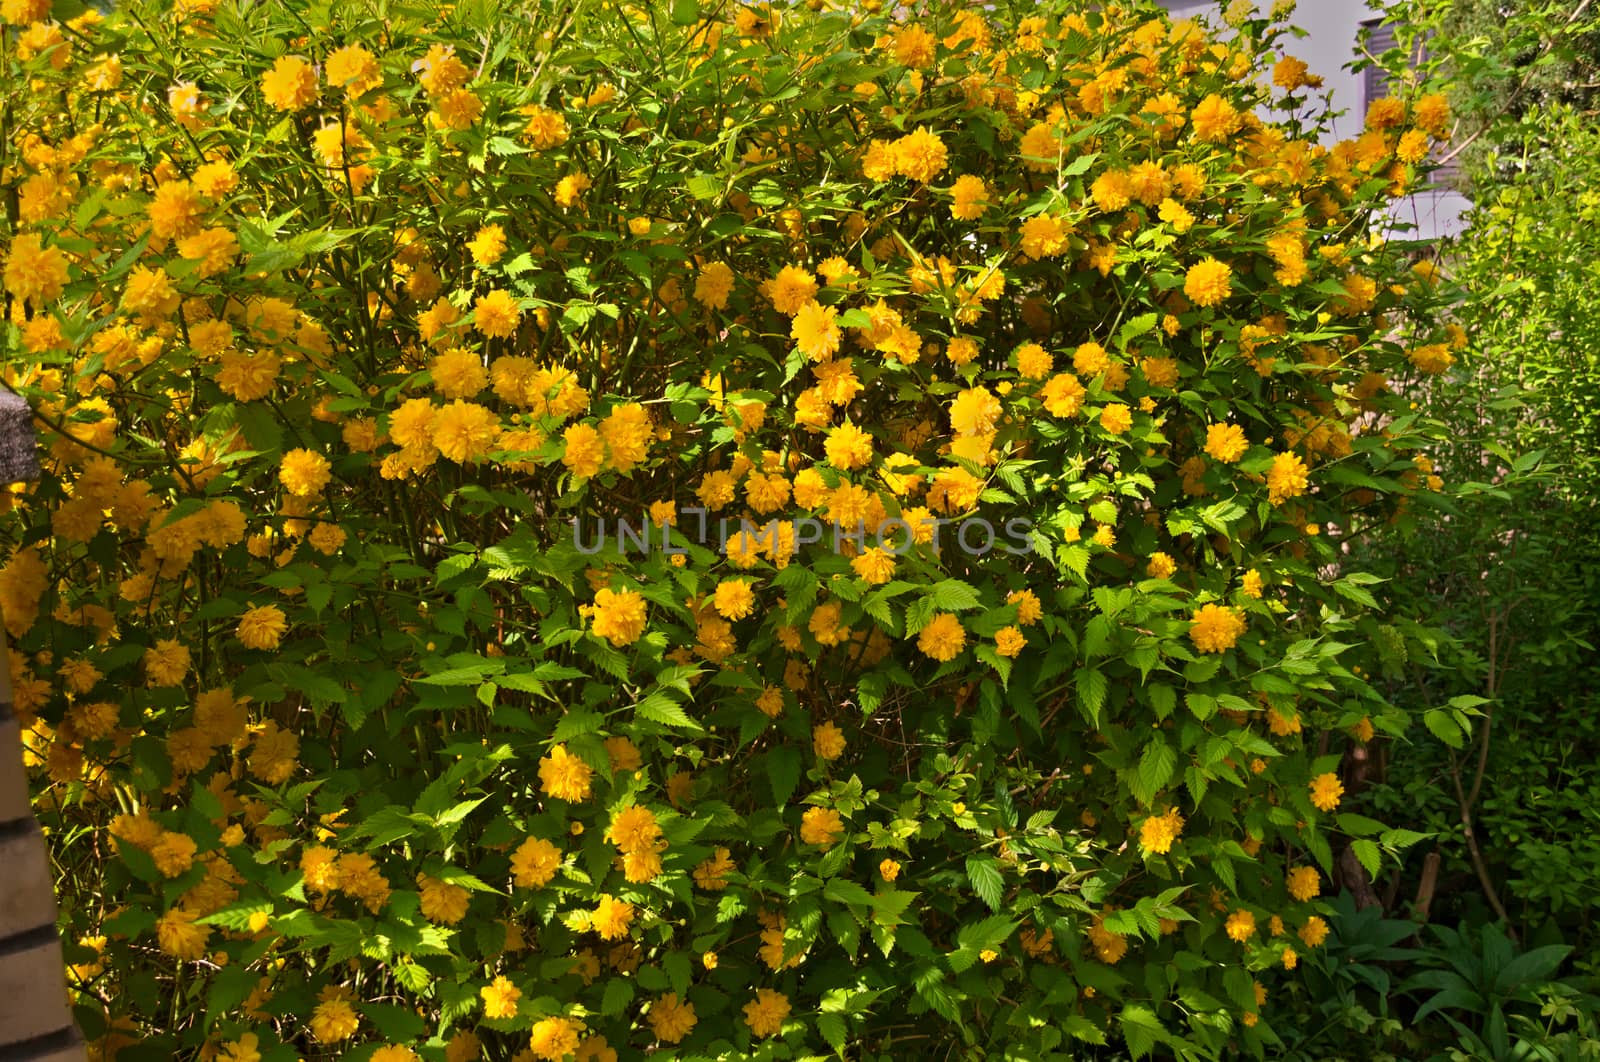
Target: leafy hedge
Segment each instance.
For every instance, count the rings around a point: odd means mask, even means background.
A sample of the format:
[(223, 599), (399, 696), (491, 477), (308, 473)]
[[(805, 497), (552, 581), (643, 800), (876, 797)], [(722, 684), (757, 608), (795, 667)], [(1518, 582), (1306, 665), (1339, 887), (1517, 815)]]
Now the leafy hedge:
[(81, 1021), (108, 1058), (779, 1058), (956, 1053), (1033, 1060), (1108, 1042), (1195, 1058), (1272, 1051), (1274, 988), (1323, 937), (1337, 844), (1368, 869), (1418, 836), (1339, 812), (1343, 748), (1409, 722), (1366, 681), (1397, 635), (1345, 547), (1369, 529), (1410, 520), (1437, 431), (1415, 404), (1465, 341), (1436, 322), (1447, 293), (1379, 230), (1449, 117), (1439, 97), (1379, 101), (1359, 139), (1319, 149), (1323, 110), (1279, 23), (1246, 12), (1216, 32), (1145, 5), (931, 5), (903, 23), (852, 6), (639, 5), (147, 2), (56, 23), (42, 0), (5, 0), (9, 110), (6, 376), (50, 426), (45, 479), (9, 497), (0, 593), (42, 814), (51, 828)]

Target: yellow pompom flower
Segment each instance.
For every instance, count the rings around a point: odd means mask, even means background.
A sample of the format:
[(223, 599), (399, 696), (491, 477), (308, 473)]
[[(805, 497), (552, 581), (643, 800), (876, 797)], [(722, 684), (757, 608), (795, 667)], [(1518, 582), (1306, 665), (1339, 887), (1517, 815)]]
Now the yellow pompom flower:
[(559, 1062), (576, 1053), (579, 1047), (579, 1026), (572, 1020), (562, 1017), (540, 1019), (532, 1028), (530, 1036), (530, 1049), (536, 1058), (551, 1062)]
[(948, 613), (938, 613), (918, 634), (918, 648), (927, 656), (942, 663), (951, 661), (960, 654), (966, 643), (966, 632), (955, 615)]
[(504, 976), (497, 976), (491, 984), (480, 989), (480, 994), (484, 1002), (485, 1017), (492, 1019), (510, 1019), (516, 1016), (518, 1009), (518, 1002), (522, 997), (522, 992)]
[(768, 1037), (778, 1033), (791, 1008), (787, 997), (781, 993), (763, 988), (756, 990), (756, 999), (744, 1005), (743, 1011), (745, 1022), (756, 1037)]
[(1325, 921), (1318, 916), (1311, 916), (1303, 927), (1298, 931), (1298, 935), (1305, 945), (1311, 949), (1321, 945), (1328, 935), (1329, 929)]
[(1282, 453), (1275, 456), (1267, 474), (1267, 484), (1269, 491), (1269, 503), (1275, 506), (1288, 499), (1304, 494), (1308, 485), (1308, 469), (1304, 461), (1295, 453)]
[(1320, 878), (1315, 868), (1302, 866), (1290, 869), (1286, 877), (1286, 882), (1289, 893), (1296, 901), (1306, 902), (1321, 894)]
[(320, 493), (331, 477), (331, 464), (323, 455), (307, 449), (292, 449), (284, 455), (279, 468), (279, 481), (289, 493), (301, 497), (313, 497)]
[(842, 334), (837, 322), (837, 310), (831, 306), (824, 306), (812, 299), (800, 307), (791, 324), (791, 336), (796, 342), (798, 349), (810, 360), (820, 362), (830, 360), (839, 348)]
[(353, 1037), (359, 1026), (359, 1015), (347, 1000), (340, 998), (323, 1000), (314, 1008), (310, 1023), (312, 1035), (320, 1043), (334, 1043)]
[(698, 1020), (693, 1003), (681, 1001), (676, 993), (669, 993), (657, 999), (652, 1005), (648, 1014), (648, 1020), (657, 1039), (667, 1044), (676, 1044), (682, 1041), (696, 1025)]
[(1256, 922), (1253, 914), (1246, 910), (1240, 909), (1233, 912), (1226, 921), (1225, 927), (1228, 937), (1238, 943), (1244, 943), (1256, 934)]
[(820, 760), (831, 761), (842, 755), (846, 747), (846, 740), (842, 731), (833, 722), (825, 722), (813, 728), (813, 749)]
[(1320, 775), (1313, 779), (1309, 785), (1312, 803), (1319, 809), (1325, 812), (1333, 812), (1339, 805), (1344, 789), (1336, 773), (1329, 772)]
[(1229, 265), (1209, 257), (1191, 266), (1185, 274), (1184, 296), (1197, 306), (1206, 307), (1218, 305), (1230, 296), (1232, 271)]
[(517, 301), (509, 292), (498, 289), (476, 299), (474, 306), (474, 327), (482, 334), (491, 338), (504, 338), (512, 336), (520, 323), (521, 309)]
[(571, 802), (586, 800), (590, 794), (593, 771), (586, 762), (570, 754), (563, 744), (552, 745), (548, 754), (539, 760), (538, 767), (542, 791), (547, 795)]
[(619, 940), (627, 936), (634, 917), (634, 908), (628, 903), (617, 900), (609, 894), (602, 894), (595, 910), (590, 916), (590, 925), (604, 940)]
[(1175, 807), (1162, 815), (1153, 815), (1145, 819), (1140, 828), (1140, 845), (1146, 852), (1156, 854), (1165, 854), (1169, 852), (1173, 843), (1181, 835), (1184, 824), (1184, 819)]
[(554, 878), (562, 862), (561, 850), (545, 838), (527, 837), (512, 855), (511, 864), (515, 884), (522, 887), (538, 888), (545, 885)]
[(236, 632), (239, 639), (246, 648), (263, 650), (276, 649), (287, 626), (285, 614), (276, 606), (266, 605), (250, 609), (241, 618)]
[(640, 593), (630, 590), (615, 591), (603, 587), (596, 594), (591, 616), (591, 628), (597, 636), (605, 638), (617, 647), (632, 644), (642, 635), (647, 619), (646, 602)]
[(1132, 426), (1131, 410), (1128, 406), (1118, 403), (1113, 403), (1103, 409), (1100, 418), (1100, 425), (1108, 432), (1118, 435), (1126, 433)]
[(1195, 611), (1190, 632), (1191, 639), (1201, 652), (1222, 652), (1234, 646), (1248, 626), (1241, 612), (1231, 607), (1207, 604)]
[(802, 817), (800, 836), (804, 843), (826, 848), (832, 845), (844, 833), (844, 824), (838, 812), (828, 808), (812, 807), (806, 810)]
[(1221, 423), (1208, 425), (1205, 452), (1214, 459), (1226, 463), (1233, 463), (1243, 456), (1248, 445), (1242, 429), (1237, 425)]
[(1146, 565), (1146, 573), (1148, 577), (1158, 579), (1166, 579), (1175, 573), (1177, 566), (1172, 557), (1164, 552), (1153, 553)]
[(278, 110), (295, 111), (305, 108), (315, 101), (317, 94), (317, 83), (314, 71), (310, 64), (295, 56), (280, 56), (275, 62), (273, 68), (263, 75), (261, 82), (263, 94), (269, 103)]

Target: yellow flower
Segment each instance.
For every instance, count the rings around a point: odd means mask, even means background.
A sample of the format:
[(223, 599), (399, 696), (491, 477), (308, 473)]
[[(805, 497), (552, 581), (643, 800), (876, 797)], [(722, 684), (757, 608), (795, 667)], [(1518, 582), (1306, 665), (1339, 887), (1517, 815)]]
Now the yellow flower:
[(1185, 821), (1175, 807), (1162, 815), (1154, 815), (1146, 818), (1141, 827), (1139, 843), (1143, 849), (1150, 853), (1165, 854), (1169, 852), (1173, 843), (1181, 834)]
[(1231, 295), (1231, 268), (1226, 264), (1209, 257), (1188, 268), (1185, 279), (1184, 294), (1195, 305), (1205, 307), (1218, 305)]
[(1242, 613), (1235, 609), (1214, 604), (1207, 604), (1195, 611), (1190, 632), (1191, 639), (1201, 652), (1222, 652), (1232, 647), (1248, 627)]
[(646, 807), (635, 804), (618, 811), (613, 817), (605, 834), (606, 838), (624, 853), (643, 850), (654, 850), (661, 836), (661, 830), (653, 813)]
[(590, 925), (604, 940), (619, 940), (627, 936), (634, 916), (634, 908), (630, 904), (617, 900), (609, 894), (602, 894), (596, 909), (590, 916)]
[(512, 855), (511, 863), (515, 884), (524, 887), (542, 887), (552, 880), (561, 865), (562, 857), (561, 851), (553, 843), (543, 838), (528, 836)]
[(282, 634), (286, 629), (286, 617), (282, 610), (271, 604), (249, 609), (241, 618), (236, 633), (246, 648), (266, 650), (278, 648)]
[(522, 992), (504, 976), (497, 976), (491, 984), (480, 989), (480, 994), (483, 998), (486, 1017), (492, 1019), (510, 1019), (516, 1016), (518, 1009), (518, 1002), (522, 997)]
[(899, 875), (902, 868), (900, 863), (890, 858), (885, 858), (880, 863), (878, 869), (880, 875), (885, 882), (893, 883)]
[(949, 414), (953, 431), (960, 437), (980, 437), (993, 432), (1002, 412), (1002, 407), (997, 397), (985, 388), (980, 386), (961, 391), (951, 404)]
[(894, 141), (893, 146), (896, 172), (914, 181), (925, 183), (929, 182), (946, 168), (947, 150), (941, 139), (924, 126)]
[(1103, 409), (1100, 418), (1100, 425), (1108, 432), (1119, 435), (1128, 431), (1131, 427), (1132, 421), (1130, 408), (1123, 404), (1115, 403), (1107, 406)]
[(359, 1025), (359, 1016), (347, 1000), (339, 998), (319, 1002), (314, 1009), (310, 1022), (312, 1035), (319, 1043), (332, 1043), (348, 1039), (354, 1035)]
[(669, 993), (658, 998), (649, 1010), (648, 1019), (657, 1039), (665, 1043), (676, 1044), (683, 1040), (695, 1026), (698, 1020), (692, 1003), (681, 1001), (676, 993)]
[(844, 824), (838, 812), (820, 807), (811, 807), (803, 814), (800, 833), (803, 843), (827, 848), (832, 845), (844, 831)]
[(1247, 910), (1239, 909), (1229, 916), (1225, 926), (1227, 934), (1232, 940), (1241, 943), (1248, 941), (1256, 933), (1256, 924), (1253, 914)]
[(613, 646), (620, 647), (631, 644), (639, 639), (646, 625), (647, 614), (645, 600), (638, 592), (630, 590), (614, 591), (603, 587), (596, 594), (591, 617), (591, 628), (596, 635), (608, 639)]
[(824, 446), (828, 461), (837, 468), (848, 471), (864, 467), (871, 463), (873, 455), (873, 441), (871, 435), (851, 423), (847, 422), (829, 431)]
[(571, 755), (563, 744), (556, 744), (551, 747), (549, 754), (539, 760), (538, 767), (542, 791), (547, 795), (571, 802), (586, 800), (590, 794), (593, 771), (583, 760)]
[(778, 992), (763, 988), (757, 990), (755, 999), (743, 1007), (745, 1022), (755, 1036), (764, 1037), (775, 1035), (780, 1031), (784, 1020), (790, 1012), (790, 1004), (786, 996)]
[(337, 49), (329, 54), (325, 63), (325, 74), (328, 85), (335, 88), (343, 88), (350, 97), (358, 97), (382, 83), (382, 77), (377, 60), (369, 51), (360, 45), (352, 44)]
[(1164, 552), (1157, 552), (1151, 555), (1146, 567), (1146, 573), (1150, 578), (1165, 579), (1175, 573), (1177, 566), (1172, 557)]
[(1267, 474), (1267, 483), (1269, 490), (1269, 503), (1275, 506), (1290, 498), (1304, 494), (1308, 485), (1308, 469), (1304, 462), (1296, 453), (1281, 453), (1275, 456)]
[(174, 639), (162, 639), (144, 653), (142, 660), (149, 684), (153, 687), (180, 685), (187, 674), (191, 663), (190, 650)]
[(1013, 658), (1018, 656), (1027, 643), (1026, 637), (1017, 626), (1005, 626), (995, 633), (995, 652), (1002, 657)]
[(1241, 584), (1242, 592), (1247, 596), (1257, 599), (1262, 598), (1263, 588), (1263, 579), (1259, 571), (1255, 569), (1249, 569), (1242, 578)]
[(1191, 125), (1196, 140), (1203, 142), (1220, 142), (1233, 134), (1240, 126), (1242, 117), (1232, 104), (1219, 95), (1214, 93), (1205, 97), (1191, 112)]
[(810, 360), (820, 362), (830, 360), (839, 348), (842, 334), (837, 322), (837, 310), (831, 306), (824, 306), (812, 299), (800, 307), (792, 321), (790, 335), (795, 339), (798, 349)]
[(982, 178), (972, 175), (964, 175), (957, 178), (951, 189), (952, 202), (950, 209), (952, 217), (958, 220), (976, 220), (981, 217), (987, 207), (988, 191)]
[(1041, 393), (1041, 400), (1047, 412), (1054, 416), (1067, 417), (1076, 415), (1080, 410), (1086, 391), (1076, 376), (1069, 373), (1061, 373), (1052, 377), (1046, 384)]
[(541, 1019), (531, 1028), (530, 1049), (537, 1058), (552, 1062), (559, 1062), (579, 1049), (579, 1026), (571, 1020), (563, 1017)]
[(331, 477), (331, 464), (324, 455), (302, 448), (291, 450), (284, 454), (279, 467), (279, 480), (291, 494), (301, 497), (311, 497), (320, 493)]
[(948, 613), (939, 613), (920, 631), (918, 638), (918, 647), (924, 654), (940, 662), (947, 662), (954, 659), (965, 648), (966, 632), (956, 617)]
[(707, 309), (718, 310), (725, 309), (733, 286), (734, 274), (726, 264), (719, 262), (711, 262), (699, 270), (693, 297)]
[(1311, 801), (1317, 808), (1325, 812), (1332, 812), (1339, 806), (1341, 797), (1344, 791), (1342, 784), (1335, 773), (1329, 772), (1318, 776), (1310, 782)]
[(1320, 894), (1320, 879), (1317, 871), (1310, 867), (1296, 867), (1289, 871), (1286, 878), (1288, 891), (1296, 901), (1306, 902)]
[(474, 306), (474, 326), (482, 334), (491, 338), (504, 338), (512, 336), (520, 323), (521, 309), (516, 299), (508, 292), (498, 289), (476, 299)]
[(1321, 945), (1327, 937), (1329, 930), (1325, 921), (1318, 916), (1311, 916), (1306, 923), (1297, 933), (1307, 947), (1314, 948)]
[(1205, 452), (1216, 460), (1226, 463), (1236, 462), (1246, 452), (1247, 444), (1242, 428), (1237, 425), (1217, 423), (1208, 426)]
[(793, 316), (809, 303), (814, 301), (818, 288), (815, 278), (806, 270), (798, 266), (783, 266), (775, 277), (764, 285), (764, 292), (778, 312)]
[(276, 60), (272, 69), (263, 75), (261, 83), (263, 94), (269, 103), (278, 110), (295, 111), (305, 108), (315, 101), (317, 94), (317, 83), (313, 68), (303, 60), (294, 56), (281, 56)]
[(424, 917), (433, 922), (450, 925), (460, 922), (467, 912), (471, 896), (466, 888), (419, 873), (417, 877), (420, 901), (419, 908)]
[(830, 761), (836, 759), (843, 754), (846, 746), (846, 740), (841, 730), (831, 722), (825, 722), (814, 727), (813, 736), (814, 750), (819, 759)]

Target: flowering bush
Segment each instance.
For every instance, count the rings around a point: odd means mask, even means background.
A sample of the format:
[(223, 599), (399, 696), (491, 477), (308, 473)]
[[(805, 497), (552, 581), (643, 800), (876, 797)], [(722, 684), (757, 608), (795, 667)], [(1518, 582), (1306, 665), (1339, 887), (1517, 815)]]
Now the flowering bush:
[(1340, 811), (1342, 746), (1407, 724), (1366, 682), (1379, 604), (1342, 547), (1427, 492), (1429, 428), (1408, 397), (1461, 348), (1434, 316), (1443, 295), (1377, 228), (1449, 117), (1437, 97), (1380, 101), (1360, 138), (1325, 150), (1304, 64), (1274, 56), (1282, 25), (1244, 13), (1222, 35), (1143, 5), (933, 5), (905, 21), (829, 6), (460, 4), (131, 3), (57, 24), (44, 0), (5, 0), (12, 92), (6, 377), (48, 424), (45, 479), (10, 496), (0, 597), (41, 812), (51, 828), (81, 1021), (104, 1057), (450, 1059), (902, 1057), (969, 1048), (1020, 1060), (1112, 1041), (1192, 1058), (1270, 1049), (1273, 984), (1323, 939), (1336, 840), (1368, 868), (1413, 836)]

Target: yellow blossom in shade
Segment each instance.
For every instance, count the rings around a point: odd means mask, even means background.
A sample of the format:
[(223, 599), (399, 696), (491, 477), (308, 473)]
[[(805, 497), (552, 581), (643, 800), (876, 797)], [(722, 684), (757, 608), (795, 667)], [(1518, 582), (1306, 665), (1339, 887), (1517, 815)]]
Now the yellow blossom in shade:
[(319, 1043), (333, 1043), (345, 1040), (354, 1036), (359, 1026), (359, 1015), (347, 1000), (340, 998), (322, 1000), (314, 1009), (310, 1022), (311, 1033)]
[(466, 888), (420, 873), (417, 877), (420, 901), (419, 908), (424, 917), (433, 922), (448, 925), (455, 925), (465, 916), (470, 902), (470, 894)]
[(952, 202), (950, 208), (951, 216), (958, 220), (976, 220), (981, 217), (987, 207), (988, 191), (981, 177), (973, 175), (964, 175), (957, 178), (951, 189)]
[(613, 773), (637, 771), (642, 765), (642, 761), (638, 748), (625, 736), (615, 735), (605, 739), (604, 744)]
[(562, 861), (561, 850), (545, 838), (527, 837), (512, 855), (511, 865), (516, 885), (533, 888), (542, 887), (552, 880), (559, 869)]
[(800, 836), (804, 843), (826, 848), (835, 843), (844, 831), (844, 824), (838, 812), (828, 808), (812, 807), (806, 810), (802, 817)]
[(1375, 729), (1369, 717), (1364, 717), (1349, 729), (1351, 734), (1359, 743), (1371, 742), (1375, 734)]
[(190, 650), (175, 639), (161, 639), (144, 653), (142, 661), (149, 684), (153, 687), (179, 685), (188, 673), (191, 662)]
[(180, 907), (176, 907), (164, 913), (157, 922), (157, 939), (160, 949), (165, 953), (182, 961), (193, 961), (202, 958), (206, 953), (211, 927), (195, 924), (198, 914)]
[(1220, 304), (1231, 294), (1231, 268), (1226, 264), (1209, 257), (1188, 268), (1185, 278), (1184, 296), (1197, 306), (1208, 307)]
[(236, 633), (241, 642), (247, 649), (276, 649), (287, 626), (285, 614), (276, 606), (266, 605), (250, 609), (241, 617)]
[(1240, 909), (1233, 912), (1226, 921), (1225, 929), (1229, 938), (1243, 944), (1256, 934), (1256, 922), (1253, 914), (1246, 910)]
[(197, 847), (193, 839), (182, 833), (170, 831), (164, 831), (154, 844), (149, 847), (149, 853), (163, 876), (167, 878), (174, 878), (188, 871), (192, 867)]
[(1201, 652), (1222, 652), (1232, 647), (1247, 628), (1247, 624), (1240, 610), (1214, 604), (1206, 604), (1195, 611), (1190, 632), (1191, 639)]
[(698, 274), (694, 291), (694, 299), (708, 310), (718, 310), (725, 309), (733, 286), (734, 274), (726, 264), (719, 262), (711, 262), (701, 268)]
[(1125, 433), (1130, 429), (1132, 424), (1131, 411), (1128, 406), (1118, 403), (1107, 405), (1103, 410), (1100, 417), (1100, 425), (1108, 432), (1119, 435)]
[(803, 307), (814, 301), (818, 286), (813, 275), (802, 267), (791, 265), (782, 267), (775, 277), (764, 284), (764, 292), (778, 312), (792, 316), (798, 314)]
[(1249, 569), (1242, 578), (1241, 585), (1242, 592), (1247, 596), (1257, 599), (1261, 598), (1263, 593), (1263, 579), (1259, 571), (1255, 569)]
[(647, 1018), (655, 1035), (663, 1043), (674, 1044), (681, 1042), (697, 1024), (697, 1018), (693, 1004), (686, 1001), (681, 1001), (676, 993), (669, 993), (660, 997), (652, 1004)]
[(893, 142), (894, 162), (896, 172), (914, 181), (928, 183), (945, 170), (947, 161), (947, 148), (939, 137), (923, 126)]
[(1007, 604), (1015, 604), (1017, 608), (1017, 620), (1020, 625), (1025, 626), (1031, 625), (1039, 620), (1043, 614), (1042, 604), (1036, 594), (1030, 590), (1025, 589), (1011, 592), (1007, 595)]
[(1325, 940), (1329, 931), (1326, 922), (1318, 916), (1311, 916), (1306, 923), (1298, 932), (1298, 936), (1308, 948), (1314, 948), (1320, 946)]
[(272, 69), (263, 75), (261, 83), (263, 94), (269, 103), (278, 110), (295, 111), (302, 109), (314, 102), (317, 96), (316, 76), (311, 65), (298, 57), (285, 55), (277, 58)]
[(287, 451), (279, 465), (279, 480), (289, 493), (302, 497), (311, 497), (320, 493), (331, 477), (331, 464), (323, 455), (304, 448)]
[(878, 867), (879, 874), (885, 882), (893, 883), (898, 877), (902, 868), (899, 862), (890, 858), (884, 858), (880, 863)]
[(1146, 573), (1150, 578), (1161, 579), (1166, 579), (1175, 573), (1177, 566), (1172, 557), (1164, 552), (1153, 553), (1146, 565)]
[(1027, 644), (1027, 638), (1017, 626), (1006, 626), (995, 633), (995, 651), (1000, 657), (1015, 658)]
[(480, 989), (480, 994), (484, 1002), (485, 1017), (492, 1019), (510, 1019), (516, 1016), (518, 1009), (518, 1002), (522, 997), (522, 992), (504, 976), (497, 976), (491, 984)]
[(942, 663), (951, 661), (960, 654), (966, 643), (966, 633), (956, 616), (950, 613), (938, 613), (918, 634), (918, 648), (927, 656)]
[(551, 1062), (559, 1062), (576, 1053), (579, 1047), (579, 1027), (573, 1020), (562, 1017), (544, 1018), (533, 1025), (530, 1035), (530, 1049), (536, 1058)]
[(420, 1062), (419, 1056), (409, 1047), (391, 1044), (378, 1047), (369, 1057), (368, 1062)]
[(642, 595), (632, 590), (614, 591), (608, 588), (603, 588), (596, 593), (591, 616), (591, 628), (597, 636), (606, 638), (613, 646), (620, 647), (636, 642), (644, 631), (647, 618), (646, 604)]
[(1161, 815), (1153, 815), (1145, 819), (1140, 830), (1140, 846), (1147, 852), (1157, 854), (1166, 854), (1181, 834), (1185, 822), (1178, 810), (1174, 808)]
[(1308, 470), (1303, 460), (1295, 453), (1281, 453), (1275, 456), (1267, 474), (1270, 504), (1277, 506), (1288, 499), (1304, 494), (1308, 485)]
[(842, 334), (837, 321), (837, 310), (831, 306), (823, 306), (813, 299), (806, 302), (794, 316), (791, 325), (791, 335), (800, 351), (810, 360), (820, 362), (830, 360), (839, 348)]
[(1306, 902), (1318, 896), (1321, 890), (1320, 877), (1314, 868), (1301, 866), (1293, 868), (1286, 874), (1286, 882), (1289, 893), (1297, 902)]
[(756, 989), (756, 997), (753, 1001), (746, 1003), (743, 1009), (745, 1022), (755, 1037), (768, 1037), (778, 1033), (791, 1008), (788, 998), (784, 994), (768, 989)]
[(506, 338), (514, 334), (520, 322), (522, 311), (516, 299), (508, 292), (498, 289), (476, 299), (474, 306), (474, 327), (483, 335), (493, 338)]
[(749, 581), (739, 579), (729, 579), (719, 583), (713, 597), (713, 604), (719, 615), (729, 620), (738, 620), (748, 617), (754, 609), (755, 598)]
[[(1104, 924), (1104, 914), (1096, 915), (1086, 934), (1099, 960), (1109, 965), (1116, 965), (1126, 954), (1130, 945), (1125, 937), (1106, 928)], [(1028, 941), (1025, 937), (1022, 942), (1030, 954), (1048, 952), (1049, 948), (1048, 940), (1050, 936), (1048, 930), (1043, 939), (1036, 938), (1033, 949), (1028, 947)]]
[(655, 849), (661, 837), (661, 830), (653, 813), (646, 806), (634, 804), (619, 811), (613, 816), (606, 832), (606, 839), (624, 852)]
[(634, 908), (628, 903), (617, 900), (609, 894), (602, 894), (595, 910), (590, 916), (590, 927), (605, 940), (619, 940), (627, 936), (634, 917)]
[(723, 891), (727, 886), (726, 875), (736, 867), (731, 857), (731, 850), (725, 847), (718, 847), (712, 856), (696, 866), (692, 874), (696, 886), (707, 891)]
[(547, 795), (571, 802), (586, 800), (590, 794), (593, 771), (583, 760), (571, 755), (562, 743), (551, 746), (550, 752), (539, 760), (538, 767), (542, 791)]
[(1226, 463), (1235, 463), (1245, 452), (1248, 445), (1241, 427), (1232, 424), (1216, 423), (1208, 426), (1205, 452), (1214, 459)]
[(848, 471), (864, 467), (871, 463), (873, 455), (873, 441), (871, 435), (851, 423), (847, 422), (830, 430), (825, 441), (825, 452), (829, 462), (836, 467)]
[(846, 746), (846, 740), (841, 730), (831, 722), (825, 722), (813, 728), (813, 742), (814, 750), (819, 759), (830, 761), (836, 759), (843, 754)]
[(1344, 789), (1336, 773), (1329, 772), (1316, 776), (1309, 785), (1312, 803), (1319, 809), (1325, 812), (1333, 812), (1339, 805)]

